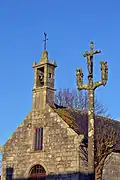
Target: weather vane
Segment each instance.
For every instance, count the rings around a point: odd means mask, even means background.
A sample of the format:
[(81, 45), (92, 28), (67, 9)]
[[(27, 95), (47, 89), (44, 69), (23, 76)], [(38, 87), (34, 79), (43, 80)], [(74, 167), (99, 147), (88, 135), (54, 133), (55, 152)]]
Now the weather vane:
[(48, 40), (47, 35), (48, 34), (44, 32), (44, 35), (45, 39), (43, 40), (44, 44), (44, 50), (46, 50), (46, 41)]

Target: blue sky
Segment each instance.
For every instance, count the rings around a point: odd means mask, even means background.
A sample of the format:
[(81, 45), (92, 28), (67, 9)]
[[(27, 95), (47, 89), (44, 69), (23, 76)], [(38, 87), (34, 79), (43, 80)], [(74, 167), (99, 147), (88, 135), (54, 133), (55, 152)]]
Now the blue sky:
[(109, 68), (109, 80), (106, 87), (101, 87), (96, 90), (97, 97), (102, 103), (106, 105), (111, 116), (116, 119), (120, 119), (120, 114), (119, 109), (120, 99), (119, 95), (120, 89), (119, 81), (120, 75), (120, 22), (120, 1), (104, 0), (99, 1), (95, 0), (90, 1), (90, 0), (44, 0), (1, 0), (0, 3), (0, 81), (1, 85), (0, 92), (0, 145), (4, 144), (8, 138), (22, 121), (31, 109), (32, 105), (33, 70), (32, 67), (33, 60), (39, 61), (43, 47), (43, 31), (47, 32), (49, 40), (47, 43), (47, 49), (49, 53), (49, 60), (56, 60), (58, 66), (56, 70), (56, 79), (55, 86), (57, 89), (62, 88), (75, 88), (76, 86), (75, 72), (77, 67), (82, 67), (86, 83), (87, 77), (86, 59), (82, 55), (89, 47), (89, 41), (95, 41), (95, 48), (102, 50), (101, 54), (95, 56), (94, 63), (94, 70), (95, 80), (100, 80), (100, 60), (107, 60)]

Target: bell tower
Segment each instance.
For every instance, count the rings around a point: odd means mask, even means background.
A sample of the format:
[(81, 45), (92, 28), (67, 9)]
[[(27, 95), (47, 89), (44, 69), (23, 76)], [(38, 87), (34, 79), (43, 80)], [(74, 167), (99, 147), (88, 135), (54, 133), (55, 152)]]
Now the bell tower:
[(34, 86), (32, 90), (33, 94), (33, 108), (43, 110), (45, 109), (46, 104), (49, 104), (50, 106), (54, 106), (54, 90), (55, 92), (54, 85), (54, 73), (55, 69), (57, 66), (55, 61), (53, 61), (50, 63), (48, 59), (48, 52), (46, 50), (46, 33), (44, 33), (45, 37), (44, 44), (44, 50), (42, 52), (42, 56), (38, 64), (35, 62), (34, 62), (32, 67), (34, 68)]

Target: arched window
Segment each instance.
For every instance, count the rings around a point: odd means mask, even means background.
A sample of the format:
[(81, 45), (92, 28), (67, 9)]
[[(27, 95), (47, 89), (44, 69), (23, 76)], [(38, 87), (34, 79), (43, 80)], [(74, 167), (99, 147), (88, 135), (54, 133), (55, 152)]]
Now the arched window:
[(45, 167), (41, 167), (43, 166), (36, 164), (38, 165), (33, 166), (31, 169), (29, 174), (30, 178), (37, 179), (38, 179), (42, 178), (43, 180), (43, 176), (44, 178), (46, 176), (46, 172), (44, 168)]

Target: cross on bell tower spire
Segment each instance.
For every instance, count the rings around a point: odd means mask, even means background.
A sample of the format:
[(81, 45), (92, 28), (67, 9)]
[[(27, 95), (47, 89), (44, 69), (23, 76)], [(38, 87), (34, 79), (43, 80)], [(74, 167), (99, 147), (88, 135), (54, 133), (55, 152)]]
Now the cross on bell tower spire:
[(47, 37), (47, 33), (44, 32), (44, 38), (46, 39), (43, 40), (44, 44), (44, 50), (46, 50), (46, 43), (48, 39)]

